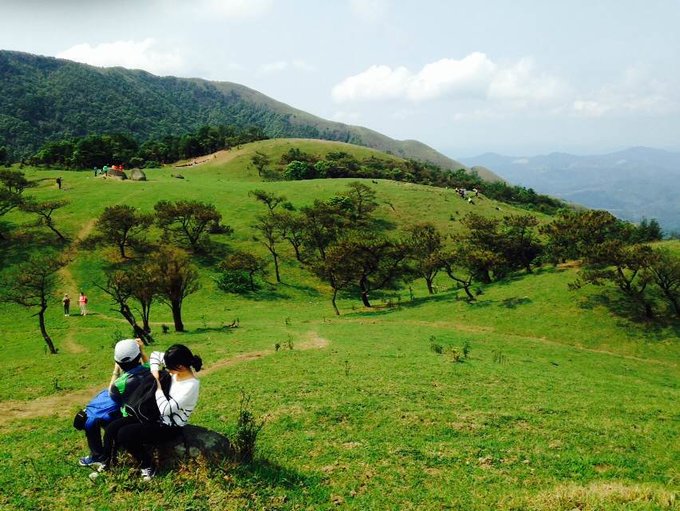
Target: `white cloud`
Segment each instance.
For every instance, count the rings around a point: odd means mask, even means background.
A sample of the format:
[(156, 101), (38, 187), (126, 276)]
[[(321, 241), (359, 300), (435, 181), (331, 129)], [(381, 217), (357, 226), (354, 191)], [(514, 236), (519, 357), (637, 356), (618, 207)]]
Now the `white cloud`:
[(98, 44), (93, 46), (87, 43), (79, 44), (57, 54), (57, 57), (102, 67), (120, 66), (131, 69), (142, 69), (160, 75), (181, 73), (184, 68), (184, 58), (175, 50), (165, 50), (157, 49), (157, 41), (151, 37), (140, 41), (129, 40)]
[(387, 0), (350, 0), (350, 9), (353, 15), (363, 21), (370, 22), (374, 22), (383, 20), (388, 10), (388, 4)]
[(314, 67), (304, 61), (299, 59), (296, 59), (291, 61), (283, 60), (264, 64), (259, 67), (259, 72), (263, 74), (269, 74), (287, 71), (287, 70), (304, 71), (308, 72), (314, 70)]
[(648, 74), (637, 68), (629, 68), (618, 82), (607, 84), (592, 92), (579, 94), (571, 104), (571, 113), (576, 116), (593, 117), (632, 115), (664, 115), (680, 111), (680, 97), (677, 92), (677, 88), (661, 81), (650, 78)]
[(566, 89), (557, 78), (537, 73), (531, 60), (524, 59), (515, 64), (503, 66), (495, 63), (482, 52), (474, 52), (460, 60), (452, 59), (443, 59), (427, 64), (419, 71), (415, 73), (402, 66), (393, 69), (385, 65), (374, 65), (363, 72), (345, 79), (333, 88), (332, 95), (337, 102), (364, 101), (402, 99), (417, 102), (446, 98), (467, 99), (471, 98), (510, 102), (540, 102), (558, 98)]

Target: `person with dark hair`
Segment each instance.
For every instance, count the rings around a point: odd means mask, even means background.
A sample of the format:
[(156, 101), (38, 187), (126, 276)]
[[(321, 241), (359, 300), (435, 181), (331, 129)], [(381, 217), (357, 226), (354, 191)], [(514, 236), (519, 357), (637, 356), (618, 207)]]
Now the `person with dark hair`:
[[(164, 352), (153, 352), (150, 356), (150, 370), (156, 382), (155, 400), (160, 414), (158, 421), (144, 423), (132, 414), (112, 422), (107, 428), (104, 438), (105, 461), (90, 476), (93, 480), (106, 467), (107, 463), (112, 463), (115, 456), (114, 446), (123, 448), (129, 452), (140, 465), (142, 480), (149, 481), (154, 477), (156, 472), (151, 456), (144, 446), (170, 440), (181, 434), (181, 428), (186, 425), (198, 401), (200, 383), (195, 374), (202, 368), (202, 359), (194, 354), (184, 345), (174, 344)], [(167, 393), (163, 390), (160, 380), (160, 371), (164, 368), (171, 375), (171, 383)]]
[(125, 339), (118, 342), (114, 349), (114, 367), (107, 391), (102, 391), (85, 410), (87, 414), (81, 429), (84, 429), (91, 455), (79, 459), (80, 466), (91, 466), (99, 464), (104, 460), (104, 448), (102, 442), (101, 429), (105, 428), (112, 422), (122, 416), (121, 408), (124, 404), (126, 399), (139, 384), (143, 376), (149, 372), (148, 356), (144, 353), (142, 339)]

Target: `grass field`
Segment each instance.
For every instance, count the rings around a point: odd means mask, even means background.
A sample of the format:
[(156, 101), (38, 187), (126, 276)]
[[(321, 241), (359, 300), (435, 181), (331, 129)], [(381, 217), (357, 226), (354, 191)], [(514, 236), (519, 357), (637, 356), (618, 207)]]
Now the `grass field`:
[[(283, 284), (271, 283), (251, 297), (237, 297), (216, 291), (210, 267), (202, 267), (203, 288), (184, 304), (185, 333), (160, 334), (162, 324), (172, 325), (169, 309), (156, 303), (151, 315), (158, 349), (182, 341), (203, 357), (202, 395), (191, 422), (225, 433), (233, 432), (242, 392), (249, 394), (254, 413), (267, 421), (259, 437), (257, 460), (250, 466), (190, 464), (177, 471), (163, 471), (151, 484), (142, 482), (129, 464), (92, 484), (76, 460), (87, 452), (84, 436), (70, 426), (73, 414), (95, 390), (107, 384), (114, 341), (130, 331), (93, 283), (102, 281), (111, 249), (74, 248), (74, 262), (62, 273), (63, 285), (48, 312), (48, 328), (60, 352), (56, 357), (46, 353), (32, 312), (14, 306), (0, 305), (5, 367), (0, 376), (0, 400), (6, 413), (0, 419), (0, 509), (358, 509), (656, 510), (680, 508), (680, 325), (635, 324), (617, 313), (614, 296), (591, 289), (567, 291), (577, 269), (570, 267), (546, 268), (485, 287), (476, 304), (468, 304), (445, 276), (437, 278), (438, 294), (429, 297), (423, 284), (374, 298), (374, 309), (364, 309), (357, 298), (345, 295), (338, 301), (342, 316), (333, 315), (329, 290), (287, 258), (282, 268)], [(262, 208), (247, 193), (255, 187), (282, 193), (297, 206), (341, 192), (348, 180), (261, 183), (248, 163), (253, 149), (282, 155), (293, 142), (309, 153), (337, 148), (312, 142), (264, 141), (217, 157), (193, 168), (148, 170), (149, 182), (138, 183), (96, 179), (89, 173), (25, 170), (31, 179), (44, 179), (31, 195), (72, 200), (55, 220), (71, 238), (84, 237), (106, 205), (127, 203), (149, 211), (158, 199), (195, 198), (215, 203), (236, 234), (215, 241), (258, 249), (249, 226)], [(513, 209), (485, 199), (472, 206), (456, 198), (452, 191), (378, 180), (379, 215), (399, 226), (427, 218), (449, 233), (457, 230), (457, 220), (470, 210), (500, 217)], [(91, 316), (62, 316), (58, 299), (64, 290), (75, 296), (81, 287), (90, 295)], [(36, 247), (28, 243), (4, 252), (6, 264), (17, 262)], [(16, 224), (14, 236), (22, 236), (24, 217), (13, 213), (6, 219)], [(64, 177), (65, 189), (59, 192), (53, 184), (57, 175)], [(239, 329), (221, 328), (238, 317)]]

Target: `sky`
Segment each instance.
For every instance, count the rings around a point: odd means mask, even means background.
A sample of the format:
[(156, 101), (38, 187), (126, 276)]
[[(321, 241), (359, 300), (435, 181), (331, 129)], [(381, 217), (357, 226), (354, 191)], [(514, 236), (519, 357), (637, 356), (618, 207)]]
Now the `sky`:
[(68, 59), (103, 67), (116, 66), (145, 70), (155, 74), (235, 82), (257, 90), (273, 98), (323, 118), (371, 128), (396, 139), (417, 139), (456, 159), (488, 152), (522, 156), (560, 152), (599, 154), (638, 145), (680, 151), (680, 0), (467, 0), (53, 0), (0, 0), (0, 48)]

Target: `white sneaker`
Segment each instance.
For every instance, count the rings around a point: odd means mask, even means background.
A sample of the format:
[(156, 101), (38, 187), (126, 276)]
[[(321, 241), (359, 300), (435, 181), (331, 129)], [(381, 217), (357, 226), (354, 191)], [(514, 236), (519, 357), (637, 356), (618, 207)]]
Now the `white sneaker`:
[(154, 467), (149, 467), (147, 468), (142, 468), (141, 471), (141, 477), (143, 481), (151, 481), (154, 477), (156, 473)]

